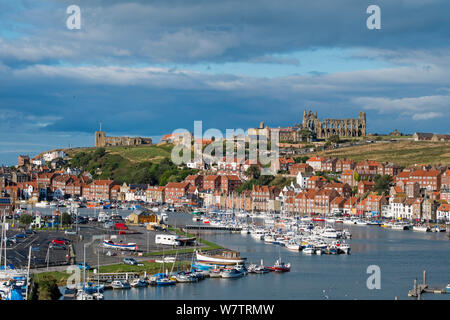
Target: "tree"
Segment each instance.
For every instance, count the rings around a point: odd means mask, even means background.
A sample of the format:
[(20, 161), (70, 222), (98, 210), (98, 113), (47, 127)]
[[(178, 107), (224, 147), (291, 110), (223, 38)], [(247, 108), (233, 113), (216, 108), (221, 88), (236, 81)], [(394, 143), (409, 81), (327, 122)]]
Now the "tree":
[(248, 177), (254, 179), (258, 179), (260, 176), (261, 171), (259, 167), (255, 165), (251, 165), (246, 171), (245, 174)]
[(382, 175), (376, 175), (374, 178), (374, 184), (375, 182), (374, 191), (377, 192), (380, 196), (384, 191), (384, 193), (388, 192), (390, 185), (391, 181), (392, 183), (392, 178), (390, 175), (386, 175), (380, 176)]
[(338, 144), (340, 141), (340, 139), (338, 135), (333, 135), (329, 137), (327, 141), (328, 142), (331, 144), (331, 143), (334, 144)]
[(355, 181), (359, 182), (361, 179), (361, 178), (358, 172), (355, 171), (354, 173), (354, 177)]
[(62, 221), (62, 225), (70, 225), (72, 223), (72, 219), (69, 213), (65, 212), (63, 213), (62, 214), (61, 219)]
[(25, 213), (20, 216), (20, 223), (21, 223), (28, 226), (29, 225), (32, 223), (33, 219), (33, 217), (29, 214), (25, 214)]
[(33, 300), (58, 300), (62, 295), (59, 289), (57, 284), (57, 280), (53, 277), (48, 275), (44, 275), (40, 281), (34, 284), (34, 288), (32, 294), (30, 298)]

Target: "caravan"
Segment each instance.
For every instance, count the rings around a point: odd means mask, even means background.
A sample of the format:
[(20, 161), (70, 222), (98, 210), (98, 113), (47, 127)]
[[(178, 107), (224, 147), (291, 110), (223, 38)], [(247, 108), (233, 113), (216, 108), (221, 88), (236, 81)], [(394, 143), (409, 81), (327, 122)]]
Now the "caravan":
[(155, 244), (173, 245), (178, 246), (180, 245), (179, 236), (177, 235), (172, 235), (160, 234), (155, 236)]

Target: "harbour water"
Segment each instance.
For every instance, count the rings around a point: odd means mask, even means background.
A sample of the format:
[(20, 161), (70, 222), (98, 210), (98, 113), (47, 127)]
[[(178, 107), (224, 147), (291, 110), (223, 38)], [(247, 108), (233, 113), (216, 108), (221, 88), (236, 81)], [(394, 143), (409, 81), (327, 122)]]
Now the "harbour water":
[[(113, 290), (105, 291), (105, 299), (111, 300), (132, 299), (273, 299), (281, 300), (296, 299), (395, 299), (412, 299), (407, 296), (408, 290), (412, 288), (414, 277), (421, 281), (423, 270), (427, 270), (427, 282), (433, 286), (444, 288), (450, 281), (450, 241), (445, 233), (423, 233), (411, 231), (390, 230), (374, 226), (346, 225), (354, 237), (349, 241), (352, 248), (352, 255), (305, 255), (300, 252), (292, 252), (282, 247), (254, 239), (249, 235), (223, 233), (204, 233), (200, 237), (231, 249), (240, 251), (242, 257), (248, 257), (248, 262), (259, 263), (262, 258), (265, 265), (272, 265), (280, 255), (285, 262), (290, 262), (292, 266), (291, 271), (287, 273), (252, 274), (238, 279), (207, 279), (198, 283), (179, 283), (175, 286), (161, 287), (135, 288), (128, 290)], [(366, 283), (369, 276), (366, 269), (371, 265), (378, 265), (381, 270), (381, 289), (368, 289)], [(192, 224), (191, 215), (186, 214), (170, 214), (169, 223), (179, 225), (185, 223)], [(425, 294), (421, 299), (450, 299), (450, 294)]]

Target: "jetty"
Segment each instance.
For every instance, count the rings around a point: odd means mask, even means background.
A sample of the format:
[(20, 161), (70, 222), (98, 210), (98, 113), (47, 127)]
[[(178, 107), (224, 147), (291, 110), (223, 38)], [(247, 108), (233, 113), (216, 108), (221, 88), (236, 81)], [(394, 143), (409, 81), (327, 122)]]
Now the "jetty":
[(423, 282), (422, 284), (418, 284), (416, 279), (414, 279), (414, 284), (413, 289), (412, 289), (408, 292), (408, 296), (411, 297), (415, 297), (419, 299), (420, 300), (422, 294), (427, 293), (441, 294), (445, 294), (447, 292), (446, 288), (442, 288), (430, 287), (426, 282), (426, 270), (424, 270), (423, 273)]
[(205, 224), (207, 225), (188, 225), (184, 226), (184, 229), (191, 230), (214, 230), (221, 231), (240, 232), (242, 229), (242, 227), (238, 227), (220, 226), (213, 226), (209, 225)]

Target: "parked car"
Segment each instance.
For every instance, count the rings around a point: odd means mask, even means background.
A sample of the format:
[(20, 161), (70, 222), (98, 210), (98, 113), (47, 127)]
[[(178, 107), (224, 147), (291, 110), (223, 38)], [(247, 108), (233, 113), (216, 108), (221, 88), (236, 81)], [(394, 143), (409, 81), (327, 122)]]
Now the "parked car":
[(117, 256), (117, 253), (116, 252), (108, 251), (107, 251), (106, 255), (109, 256)]
[(114, 223), (110, 221), (104, 223), (104, 228), (105, 228), (109, 229), (114, 227)]
[(26, 233), (18, 233), (20, 234), (16, 234), (14, 237), (17, 239), (22, 238), (26, 238), (27, 234), (26, 236)]
[(77, 264), (79, 265), (78, 266), (81, 270), (85, 269), (86, 270), (90, 270), (91, 268), (87, 263), (85, 264), (81, 262)]
[(61, 244), (55, 243), (50, 243), (49, 248), (51, 249), (55, 249), (66, 250), (67, 248), (66, 246)]
[(72, 230), (68, 229), (70, 230), (66, 230), (65, 233), (67, 235), (76, 235), (76, 231)]
[(71, 241), (67, 239), (63, 238), (56, 238), (52, 240), (51, 243), (56, 244), (67, 245), (71, 243)]
[(133, 265), (137, 265), (139, 263), (133, 258), (124, 258), (123, 261), (125, 264)]
[(24, 232), (27, 234), (31, 235), (32, 234), (36, 234), (36, 231), (29, 229), (28, 229)]

